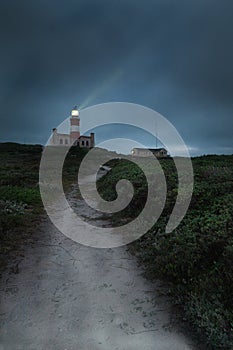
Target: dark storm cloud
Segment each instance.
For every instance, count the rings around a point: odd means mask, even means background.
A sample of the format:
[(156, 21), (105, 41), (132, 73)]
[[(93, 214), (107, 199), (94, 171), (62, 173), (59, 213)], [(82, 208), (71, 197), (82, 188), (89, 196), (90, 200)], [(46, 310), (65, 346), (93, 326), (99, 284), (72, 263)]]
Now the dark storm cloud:
[[(31, 142), (44, 142), (49, 135), (50, 129), (64, 119), (73, 105), (83, 102), (92, 94), (89, 104), (111, 101), (128, 101), (146, 105), (159, 111), (173, 123), (187, 143), (201, 152), (230, 152), (232, 146), (233, 108), (232, 100), (233, 82), (232, 14), (233, 2), (226, 0), (169, 1), (165, 0), (156, 1), (148, 0), (144, 1), (122, 0), (118, 1), (76, 0), (64, 1), (58, 0), (26, 1), (9, 0), (1, 2), (1, 71), (1, 139)], [(100, 88), (106, 81), (113, 82), (106, 85), (106, 89)], [(120, 70), (119, 79), (111, 80)]]

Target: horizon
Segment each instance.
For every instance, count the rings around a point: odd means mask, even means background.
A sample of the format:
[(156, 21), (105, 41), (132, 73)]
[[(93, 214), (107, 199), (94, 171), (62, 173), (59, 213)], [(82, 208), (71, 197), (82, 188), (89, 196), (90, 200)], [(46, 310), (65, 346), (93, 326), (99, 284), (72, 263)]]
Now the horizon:
[[(78, 105), (80, 109), (103, 103), (121, 101), (142, 105), (157, 111), (173, 124), (189, 148), (192, 155), (211, 153), (218, 154), (233, 154), (232, 136), (233, 124), (232, 86), (233, 76), (233, 48), (231, 44), (233, 35), (232, 19), (233, 3), (226, 1), (205, 1), (185, 2), (181, 0), (172, 3), (159, 0), (154, 2), (150, 0), (142, 3), (129, 0), (114, 2), (89, 0), (64, 3), (60, 2), (55, 6), (52, 0), (36, 3), (22, 0), (19, 7), (17, 0), (2, 3), (1, 20), (2, 31), (1, 78), (1, 118), (0, 141), (12, 141), (24, 143), (38, 143), (45, 144), (50, 135), (52, 128), (60, 124), (68, 115), (73, 105)], [(104, 131), (112, 137), (116, 136), (110, 129)], [(128, 137), (135, 136), (128, 129)], [(100, 132), (99, 140), (105, 139)]]
[[(21, 143), (13, 141), (3, 141), (5, 142), (0, 141), (0, 145), (3, 144), (11, 144), (23, 146), (37, 146), (46, 147), (46, 145), (45, 144), (35, 143)], [(204, 154), (194, 155), (189, 154), (191, 158), (205, 157), (210, 156), (233, 156), (233, 153), (229, 154), (219, 153), (202, 153)], [(96, 148), (104, 149), (104, 150), (115, 153), (118, 155), (131, 155), (131, 153), (119, 153), (113, 150), (113, 149), (96, 146)], [(172, 156), (169, 158), (182, 158), (179, 156)], [(50, 147), (61, 147), (63, 146), (59, 146), (47, 145)], [(79, 147), (77, 146), (71, 146), (74, 147)], [(64, 145), (63, 147), (68, 147)]]

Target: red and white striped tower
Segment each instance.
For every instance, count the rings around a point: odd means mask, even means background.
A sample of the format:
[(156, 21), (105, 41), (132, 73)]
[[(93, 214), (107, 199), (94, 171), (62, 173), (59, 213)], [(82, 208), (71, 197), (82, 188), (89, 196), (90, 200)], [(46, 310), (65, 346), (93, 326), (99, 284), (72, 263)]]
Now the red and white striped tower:
[(70, 138), (71, 144), (75, 144), (79, 138), (80, 136), (80, 123), (79, 112), (77, 108), (77, 106), (76, 106), (72, 109), (71, 113), (70, 124)]

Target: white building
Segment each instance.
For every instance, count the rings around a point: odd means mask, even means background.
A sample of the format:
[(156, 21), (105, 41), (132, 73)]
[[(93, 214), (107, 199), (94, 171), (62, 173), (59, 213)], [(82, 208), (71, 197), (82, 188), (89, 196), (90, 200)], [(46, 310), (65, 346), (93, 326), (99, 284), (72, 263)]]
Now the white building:
[(144, 157), (151, 157), (152, 155), (152, 154), (158, 158), (165, 158), (169, 157), (167, 150), (164, 148), (148, 148), (150, 149), (144, 148), (133, 148), (131, 152), (132, 157), (133, 156)]
[(50, 145), (59, 146), (65, 145), (66, 146), (76, 145), (83, 148), (90, 148), (94, 147), (95, 143), (95, 137), (94, 133), (91, 133), (90, 136), (86, 136), (80, 135), (80, 114), (77, 108), (77, 106), (76, 106), (72, 109), (70, 119), (70, 133), (68, 134), (62, 133), (58, 133), (56, 128), (53, 129), (53, 132), (50, 141)]

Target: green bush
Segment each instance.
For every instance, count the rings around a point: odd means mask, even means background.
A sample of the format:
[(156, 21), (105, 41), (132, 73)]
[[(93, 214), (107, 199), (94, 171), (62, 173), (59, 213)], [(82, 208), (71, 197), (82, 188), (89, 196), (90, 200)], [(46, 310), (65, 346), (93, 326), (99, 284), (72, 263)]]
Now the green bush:
[(1, 200), (5, 200), (21, 202), (30, 205), (39, 204), (41, 199), (40, 200), (40, 196), (39, 189), (25, 188), (23, 188), (15, 186), (3, 186), (1, 187), (0, 188), (0, 196)]

